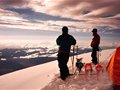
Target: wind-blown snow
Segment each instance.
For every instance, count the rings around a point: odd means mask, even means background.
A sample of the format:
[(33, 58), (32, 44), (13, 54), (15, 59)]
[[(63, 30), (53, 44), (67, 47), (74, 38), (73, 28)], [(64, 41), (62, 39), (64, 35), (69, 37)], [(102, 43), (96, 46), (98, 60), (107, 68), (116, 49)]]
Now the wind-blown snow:
[[(0, 76), (0, 90), (16, 90), (20, 89), (25, 90), (42, 90), (40, 89), (47, 90), (112, 90), (112, 83), (109, 79), (106, 71), (104, 69), (104, 73), (100, 74), (99, 79), (99, 80), (96, 79), (96, 75), (93, 75), (89, 76), (86, 80), (85, 75), (74, 75), (69, 77), (71, 78), (67, 78), (66, 81), (63, 81), (59, 78), (55, 78), (59, 76), (59, 72), (58, 65), (57, 61), (53, 61), (48, 63), (40, 65), (39, 65), (25, 69), (21, 70), (15, 72)], [(105, 50), (101, 52), (100, 61), (101, 62), (105, 65), (108, 61), (110, 57), (114, 50), (115, 49), (110, 49), (112, 50)], [(79, 57), (83, 57), (83, 62), (91, 62), (91, 53), (87, 53), (77, 56)], [(69, 61), (69, 66), (71, 66), (71, 57)]]

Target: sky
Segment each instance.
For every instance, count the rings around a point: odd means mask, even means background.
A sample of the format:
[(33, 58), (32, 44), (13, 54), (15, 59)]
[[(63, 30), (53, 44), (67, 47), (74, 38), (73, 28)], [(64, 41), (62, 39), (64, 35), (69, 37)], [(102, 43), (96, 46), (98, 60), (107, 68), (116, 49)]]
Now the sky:
[(93, 0), (0, 0), (0, 40), (1, 44), (3, 40), (15, 39), (16, 40), (20, 39), (22, 40), (29, 39), (42, 40), (45, 38), (42, 36), (47, 36), (46, 40), (50, 41), (49, 40), (50, 36), (55, 42), (55, 38), (60, 34), (61, 34), (61, 28), (64, 26), (68, 26), (70, 33), (74, 35), (76, 39), (80, 39), (80, 43), (84, 43), (81, 38), (85, 38), (88, 37), (87, 41), (91, 40), (91, 31), (93, 28), (97, 28), (99, 32), (99, 33), (102, 37), (102, 43), (109, 45), (114, 44), (119, 45), (120, 41), (120, 23), (119, 25), (120, 19), (120, 9), (119, 11), (120, 5), (120, 0), (99, 0), (101, 1)]

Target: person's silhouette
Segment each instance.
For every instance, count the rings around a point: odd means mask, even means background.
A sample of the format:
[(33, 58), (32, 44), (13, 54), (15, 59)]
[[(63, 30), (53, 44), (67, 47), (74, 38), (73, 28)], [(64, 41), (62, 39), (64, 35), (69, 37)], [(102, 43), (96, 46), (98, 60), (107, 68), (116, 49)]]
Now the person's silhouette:
[(92, 56), (92, 63), (96, 65), (97, 63), (98, 65), (98, 63), (97, 59), (98, 61), (97, 56), (97, 51), (99, 51), (100, 37), (97, 33), (97, 29), (95, 27), (92, 31), (94, 37), (93, 38), (91, 43), (92, 51), (91, 58)]
[(73, 36), (69, 35), (68, 33), (68, 29), (65, 25), (62, 29), (62, 35), (59, 36), (56, 40), (57, 45), (59, 45), (58, 55), (57, 60), (58, 58), (58, 65), (60, 69), (60, 76), (62, 80), (65, 80), (68, 75), (69, 77), (69, 70), (67, 66), (67, 63), (69, 59), (69, 55), (71, 47), (71, 45), (75, 45), (76, 43), (76, 41)]

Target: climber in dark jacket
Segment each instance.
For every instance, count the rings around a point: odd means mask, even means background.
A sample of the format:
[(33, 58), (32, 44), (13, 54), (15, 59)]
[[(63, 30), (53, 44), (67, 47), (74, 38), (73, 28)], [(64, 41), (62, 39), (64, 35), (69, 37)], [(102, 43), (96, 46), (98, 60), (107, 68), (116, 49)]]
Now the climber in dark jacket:
[(69, 70), (67, 66), (67, 63), (69, 59), (69, 55), (71, 47), (71, 45), (75, 45), (76, 43), (76, 41), (73, 36), (69, 35), (68, 33), (68, 29), (65, 25), (62, 29), (62, 35), (61, 35), (57, 38), (56, 42), (59, 47), (58, 54), (58, 59), (57, 57), (58, 61), (58, 65), (60, 69), (60, 76), (62, 80), (65, 80), (68, 75), (69, 77)]
[(98, 63), (97, 51), (99, 51), (100, 37), (97, 32), (97, 29), (95, 27), (92, 31), (93, 35), (93, 38), (91, 42), (92, 52), (91, 56), (92, 58), (92, 63), (96, 65), (97, 63), (98, 65)]

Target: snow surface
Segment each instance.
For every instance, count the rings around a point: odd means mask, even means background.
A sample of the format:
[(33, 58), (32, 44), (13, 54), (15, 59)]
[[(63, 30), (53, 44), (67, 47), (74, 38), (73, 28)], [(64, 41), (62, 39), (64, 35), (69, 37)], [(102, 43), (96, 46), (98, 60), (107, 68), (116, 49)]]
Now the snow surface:
[[(42, 90), (40, 89), (45, 90), (112, 90), (112, 82), (110, 81), (106, 71), (104, 69), (104, 72), (99, 75), (99, 78), (98, 81), (96, 75), (89, 75), (86, 80), (85, 75), (75, 75), (71, 76), (64, 81), (63, 81), (59, 78), (55, 78), (59, 76), (59, 70), (57, 61), (53, 61), (51, 62), (35, 66), (25, 69), (20, 70), (15, 72), (0, 76), (0, 90)], [(114, 50), (115, 49), (111, 49), (109, 50), (105, 50), (101, 52), (100, 61), (103, 65), (107, 65), (106, 64), (111, 56)], [(91, 62), (91, 53), (87, 53), (77, 56), (79, 57), (83, 57), (83, 62)], [(70, 57), (69, 64), (68, 62), (69, 68), (71, 65), (71, 61), (72, 59)]]

